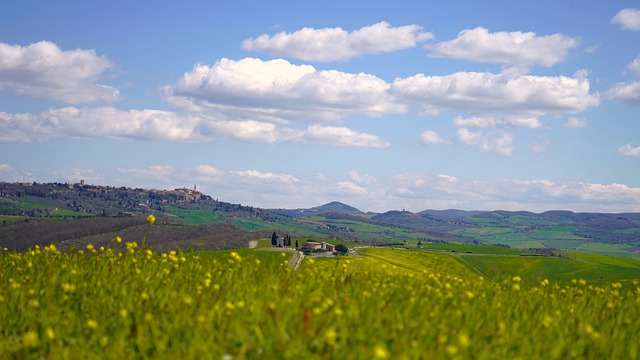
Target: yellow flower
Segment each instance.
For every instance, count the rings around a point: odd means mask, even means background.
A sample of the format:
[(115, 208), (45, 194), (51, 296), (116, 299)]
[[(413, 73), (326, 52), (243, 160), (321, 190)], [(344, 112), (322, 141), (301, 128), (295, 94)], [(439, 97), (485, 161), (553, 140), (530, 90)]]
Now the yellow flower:
[(39, 344), (39, 337), (36, 331), (30, 331), (26, 333), (25, 333), (22, 338), (23, 344), (25, 347), (37, 347)]
[(153, 224), (156, 220), (155, 216), (153, 214), (149, 214), (147, 217), (147, 221), (149, 224)]
[(450, 344), (445, 347), (445, 352), (451, 356), (452, 356), (458, 353), (458, 348), (455, 346)]
[(98, 327), (98, 323), (97, 321), (92, 319), (88, 319), (86, 322), (86, 324), (87, 328), (92, 329), (96, 329)]
[(117, 243), (121, 243), (122, 242), (122, 238), (120, 236), (116, 236), (115, 239), (115, 240)]
[(375, 359), (388, 359), (390, 356), (389, 351), (382, 345), (380, 344), (376, 346), (374, 350), (374, 355)]
[(463, 348), (468, 348), (470, 345), (470, 340), (469, 336), (465, 333), (463, 332), (458, 335), (458, 344)]

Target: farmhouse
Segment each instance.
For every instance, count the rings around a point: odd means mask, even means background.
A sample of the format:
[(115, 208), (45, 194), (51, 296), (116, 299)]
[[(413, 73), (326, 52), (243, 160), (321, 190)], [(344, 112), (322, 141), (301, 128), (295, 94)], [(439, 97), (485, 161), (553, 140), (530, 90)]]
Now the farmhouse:
[(302, 250), (311, 252), (318, 251), (322, 251), (331, 252), (335, 251), (335, 245), (334, 245), (324, 242), (306, 241), (302, 246)]

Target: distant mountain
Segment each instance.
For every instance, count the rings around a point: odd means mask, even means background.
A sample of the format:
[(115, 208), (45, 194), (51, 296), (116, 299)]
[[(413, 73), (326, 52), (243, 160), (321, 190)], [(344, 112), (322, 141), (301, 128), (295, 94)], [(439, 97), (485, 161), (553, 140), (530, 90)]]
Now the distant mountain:
[(334, 213), (334, 214), (338, 214), (354, 215), (356, 216), (365, 214), (363, 212), (356, 208), (337, 201), (334, 201), (320, 206), (304, 209), (300, 208), (296, 209), (270, 209), (269, 211), (282, 215), (293, 217), (309, 216)]

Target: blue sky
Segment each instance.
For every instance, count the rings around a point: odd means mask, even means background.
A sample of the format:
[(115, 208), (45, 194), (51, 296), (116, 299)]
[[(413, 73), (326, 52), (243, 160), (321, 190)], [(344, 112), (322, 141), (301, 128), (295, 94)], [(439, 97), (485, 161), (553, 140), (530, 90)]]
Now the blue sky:
[(193, 186), (220, 200), (267, 208), (313, 207), (336, 199), (367, 211), (445, 209), (565, 210), (615, 212), (640, 212), (640, 1), (397, 1), (393, 2), (345, 1), (304, 2), (300, 1), (175, 1), (45, 2), (27, 0), (0, 2), (0, 181), (77, 182), (82, 179), (91, 184), (167, 189)]

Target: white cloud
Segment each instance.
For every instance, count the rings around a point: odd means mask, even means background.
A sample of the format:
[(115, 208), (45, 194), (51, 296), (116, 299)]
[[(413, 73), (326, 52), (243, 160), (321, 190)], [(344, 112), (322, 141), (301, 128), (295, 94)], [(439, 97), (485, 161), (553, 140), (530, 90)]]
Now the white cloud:
[(349, 115), (360, 114), (375, 116), (405, 112), (405, 107), (395, 102), (393, 97), (388, 94), (389, 84), (375, 76), (363, 73), (353, 74), (336, 71), (318, 71), (310, 65), (294, 65), (285, 60), (279, 59), (267, 61), (251, 58), (246, 58), (236, 61), (224, 58), (212, 65), (196, 65), (192, 71), (185, 74), (174, 87), (166, 86), (164, 90), (169, 102), (188, 112), (234, 119), (247, 119), (276, 122), (299, 122), (338, 121)]
[(335, 71), (318, 71), (310, 65), (294, 65), (285, 60), (280, 59), (265, 61), (258, 59), (247, 58), (236, 61), (225, 58), (210, 66), (198, 65), (182, 77), (176, 86), (164, 88), (168, 101), (191, 113), (213, 114), (231, 119), (238, 118), (277, 122), (287, 122), (338, 121), (347, 115), (362, 114), (372, 116), (404, 112), (405, 108), (394, 101), (393, 97), (388, 94), (389, 84), (375, 76), (362, 73), (352, 74)]
[(0, 163), (0, 173), (7, 173), (15, 171), (15, 169), (9, 164)]
[(459, 116), (454, 119), (454, 124), (458, 127), (466, 127), (489, 128), (504, 127), (527, 128), (532, 129), (541, 127), (542, 125), (537, 117), (518, 117), (514, 116), (502, 117), (490, 116), (486, 117), (482, 116), (476, 116), (465, 118)]
[(371, 184), (376, 182), (376, 178), (375, 177), (370, 175), (362, 174), (354, 170), (352, 170), (348, 172), (348, 176), (352, 181), (353, 182), (357, 184)]
[(551, 141), (547, 140), (548, 141), (540, 142), (535, 142), (530, 145), (530, 149), (533, 154), (538, 154), (543, 152), (547, 150), (551, 145)]
[(345, 182), (338, 182), (335, 186), (334, 190), (338, 193), (344, 193), (353, 195), (364, 196), (370, 196), (369, 192), (363, 187), (353, 182), (343, 181)]
[(561, 62), (565, 59), (569, 50), (578, 46), (580, 40), (560, 34), (538, 36), (532, 32), (498, 32), (490, 33), (486, 28), (478, 27), (474, 29), (468, 29), (461, 31), (455, 40), (438, 43), (432, 56), (463, 59), (479, 62), (490, 62), (526, 66), (533, 66), (537, 65), (549, 67)]
[(444, 144), (450, 142), (446, 140), (441, 138), (437, 132), (430, 130), (428, 130), (423, 132), (420, 136), (420, 140), (423, 144), (427, 145), (432, 144)]
[(202, 120), (198, 128), (202, 135), (212, 138), (219, 138), (219, 137), (252, 142), (265, 142), (269, 143), (276, 142), (280, 138), (275, 124), (251, 120), (239, 121), (210, 121)]
[(382, 140), (376, 135), (358, 132), (345, 127), (340, 127), (316, 125), (310, 125), (301, 137), (306, 141), (339, 146), (368, 147), (375, 148), (385, 148), (390, 146), (389, 142)]
[(496, 130), (487, 132), (479, 131), (471, 131), (466, 128), (461, 128), (457, 130), (456, 138), (457, 142), (466, 145), (473, 145), (483, 152), (490, 152), (505, 156), (511, 156), (514, 149), (514, 137), (512, 134), (502, 131)]
[(636, 106), (640, 106), (640, 81), (633, 81), (635, 82), (619, 83), (616, 84), (608, 90), (605, 95), (609, 99), (616, 101), (625, 103)]
[(232, 173), (247, 181), (254, 181), (274, 183), (287, 183), (285, 184), (300, 182), (299, 178), (286, 174), (280, 174), (268, 172), (260, 172), (256, 170), (243, 170), (241, 171), (233, 171)]
[(441, 174), (437, 176), (438, 179), (449, 183), (454, 183), (458, 181), (458, 180), (456, 177), (448, 175), (442, 174)]
[(112, 66), (106, 57), (96, 55), (94, 50), (75, 50), (63, 51), (56, 44), (46, 41), (41, 41), (27, 46), (13, 45), (0, 42), (0, 91), (7, 90), (19, 95), (61, 101), (71, 104), (77, 104), (95, 102), (108, 102), (115, 101), (119, 96), (119, 91), (115, 88), (97, 83), (101, 74)]
[(58, 109), (52, 109), (36, 114), (13, 114), (0, 112), (0, 141), (17, 141), (22, 142), (41, 141), (56, 137), (63, 137), (158, 140), (185, 142), (201, 142), (222, 139), (228, 139), (251, 142), (273, 143), (279, 141), (308, 142), (340, 147), (365, 147), (382, 148), (390, 146), (389, 142), (382, 140), (376, 135), (358, 132), (345, 127), (336, 127), (317, 125), (312, 125), (303, 131), (286, 128), (279, 128), (272, 123), (249, 120), (238, 121), (222, 120), (206, 117), (181, 115), (170, 111), (148, 110), (120, 110), (112, 107), (90, 108), (65, 107)]
[(623, 28), (629, 30), (640, 30), (640, 9), (630, 8), (626, 8), (619, 11), (611, 20), (612, 23), (620, 25)]
[(201, 166), (196, 166), (194, 169), (196, 173), (200, 176), (204, 176), (209, 177), (213, 179), (216, 179), (226, 174), (226, 171), (212, 166), (210, 165), (199, 165)]
[(629, 143), (618, 149), (618, 155), (623, 156), (640, 156), (640, 146), (636, 147), (634, 147)]
[(536, 211), (559, 210), (617, 212), (640, 211), (640, 189), (621, 184), (601, 184), (572, 181), (560, 182), (549, 180), (515, 180), (507, 179), (488, 181), (461, 179), (456, 178), (452, 182), (447, 175), (434, 177), (419, 174), (400, 174), (391, 178), (387, 186), (396, 189), (403, 189), (399, 192), (389, 191), (387, 202), (399, 201), (403, 206), (418, 211), (428, 209), (441, 209), (454, 208), (472, 210), (525, 210)]
[(580, 71), (573, 77), (557, 76), (551, 77), (513, 74), (509, 70), (499, 74), (468, 72), (460, 72), (444, 76), (427, 76), (422, 74), (395, 80), (390, 90), (399, 100), (420, 108), (426, 113), (436, 114), (444, 110), (466, 111), (475, 114), (501, 114), (528, 118), (551, 114), (577, 113), (599, 104), (599, 95), (590, 93), (589, 81), (586, 77), (586, 72)]
[(396, 51), (417, 46), (418, 43), (433, 39), (433, 35), (416, 25), (409, 25), (398, 27), (392, 27), (388, 22), (380, 22), (349, 33), (341, 28), (324, 28), (320, 29), (304, 28), (292, 33), (281, 32), (272, 36), (262, 35), (254, 39), (247, 39), (242, 42), (242, 46), (245, 50), (265, 52), (275, 56), (292, 57), (308, 61), (316, 61), (325, 62), (346, 60), (363, 55)]
[(626, 71), (629, 73), (638, 77), (640, 77), (640, 55), (638, 55), (632, 62), (627, 65)]
[(563, 126), (566, 128), (586, 128), (588, 125), (586, 120), (582, 118), (574, 117), (569, 117), (566, 122)]
[(113, 138), (127, 138), (180, 141), (193, 141), (204, 140), (195, 130), (200, 120), (192, 117), (181, 117), (172, 112), (153, 110), (133, 110), (125, 111), (110, 107), (86, 108), (64, 107), (66, 108), (52, 109), (39, 113), (12, 114), (0, 112), (0, 140), (7, 141), (20, 141), (27, 142), (35, 140), (44, 140), (54, 137)]

